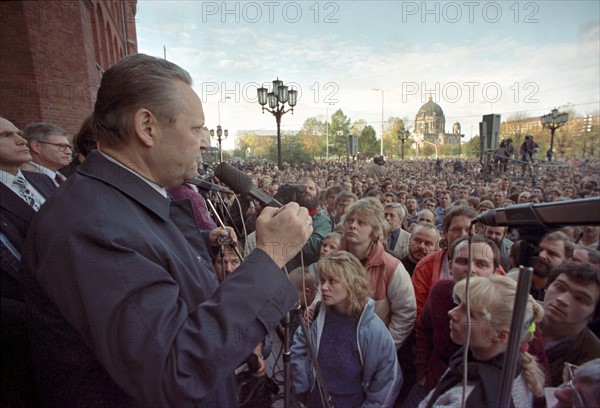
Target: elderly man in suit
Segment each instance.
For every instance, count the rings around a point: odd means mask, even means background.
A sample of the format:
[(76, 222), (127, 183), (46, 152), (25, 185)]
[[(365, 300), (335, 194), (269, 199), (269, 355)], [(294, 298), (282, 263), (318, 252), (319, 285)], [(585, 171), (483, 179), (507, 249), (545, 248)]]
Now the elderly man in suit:
[(387, 242), (389, 251), (390, 250), (397, 254), (400, 259), (404, 258), (409, 252), (410, 233), (402, 229), (402, 224), (406, 214), (406, 212), (403, 205), (399, 203), (387, 203), (384, 207), (385, 218), (390, 226), (390, 233)]
[[(234, 370), (298, 301), (297, 292), (281, 268), (300, 250), (312, 232), (312, 220), (306, 209), (293, 202), (280, 209), (266, 207), (256, 221), (257, 247), (222, 284), (218, 285), (211, 256), (224, 238), (238, 242), (231, 227), (199, 231), (189, 200), (172, 200), (165, 190), (195, 177), (201, 148), (209, 147), (201, 132), (205, 122), (201, 100), (193, 89), (190, 74), (172, 62), (142, 54), (132, 54), (118, 61), (103, 74), (95, 104), (92, 129), (99, 148), (89, 154), (75, 172), (44, 205), (42, 217), (35, 217), (28, 232), (21, 269), (27, 278), (27, 303), (32, 312), (32, 348), (41, 399), (55, 406), (117, 407), (134, 406), (203, 406), (238, 407)], [(59, 253), (66, 248), (69, 256)]]
[[(25, 140), (16, 126), (6, 119), (0, 117), (0, 230), (1, 302), (2, 376), (3, 388), (2, 401), (12, 406), (27, 406), (32, 404), (34, 399), (32, 367), (28, 362), (30, 358), (26, 329), (27, 315), (21, 287), (21, 277), (19, 270), (23, 241), (32, 218), (46, 198), (51, 195), (56, 188), (46, 175), (19, 170), (19, 166), (32, 160)], [(4, 390), (11, 390), (7, 394)]]

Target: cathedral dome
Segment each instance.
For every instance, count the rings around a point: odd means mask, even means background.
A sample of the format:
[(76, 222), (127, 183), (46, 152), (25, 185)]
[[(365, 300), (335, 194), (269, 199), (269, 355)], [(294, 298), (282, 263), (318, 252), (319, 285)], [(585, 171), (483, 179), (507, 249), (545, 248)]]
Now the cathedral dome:
[(439, 105), (433, 101), (430, 95), (428, 102), (421, 106), (417, 114), (417, 118), (420, 118), (424, 116), (429, 117), (433, 116), (445, 118), (443, 111)]

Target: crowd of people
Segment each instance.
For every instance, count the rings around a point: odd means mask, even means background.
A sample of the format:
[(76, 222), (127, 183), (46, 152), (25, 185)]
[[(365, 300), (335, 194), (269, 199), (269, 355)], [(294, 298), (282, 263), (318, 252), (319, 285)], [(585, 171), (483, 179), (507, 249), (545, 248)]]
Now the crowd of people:
[(510, 397), (513, 407), (600, 406), (600, 225), (574, 226), (539, 232), (537, 241), (522, 240), (520, 229), (471, 223), (483, 211), (527, 203), (551, 203), (600, 196), (600, 160), (562, 162), (519, 177), (504, 170), (494, 179), (483, 173), (481, 163), (473, 160), (445, 160), (322, 162), (277, 167), (266, 161), (231, 160), (231, 164), (249, 175), (257, 188), (283, 202), (282, 208), (267, 207), (250, 194), (204, 194), (188, 181), (202, 171), (200, 151), (209, 147), (204, 135), (204, 114), (188, 73), (171, 62), (139, 54), (124, 58), (104, 73), (93, 113), (72, 140), (57, 124), (31, 123), (21, 131), (7, 118), (0, 118), (2, 321), (2, 406), (206, 406), (235, 407), (240, 403), (233, 373), (244, 361), (255, 361), (254, 377), (266, 376), (264, 359), (274, 339), (273, 330), (288, 312), (300, 304), (304, 314), (295, 321), (291, 347), (292, 387), (296, 398), (310, 407), (326, 406), (326, 397), (337, 407), (416, 407), (461, 406), (462, 393), (468, 407), (493, 406), (498, 400), (504, 359), (507, 352), (519, 264), (534, 268), (523, 326), (517, 331), (519, 361)]

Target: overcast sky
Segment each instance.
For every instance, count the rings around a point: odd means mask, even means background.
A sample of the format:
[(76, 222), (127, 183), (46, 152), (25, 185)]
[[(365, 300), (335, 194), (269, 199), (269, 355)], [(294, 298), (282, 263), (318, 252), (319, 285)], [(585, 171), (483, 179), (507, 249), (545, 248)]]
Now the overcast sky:
[[(420, 1), (259, 1), (255, 2), (219, 1), (139, 1), (136, 15), (138, 51), (162, 57), (166, 46), (166, 58), (188, 69), (194, 80), (194, 88), (203, 101), (207, 126), (212, 129), (218, 125), (219, 99), (221, 125), (233, 135), (239, 130), (275, 129), (275, 118), (269, 113), (262, 114), (256, 99), (256, 85), (268, 84), (277, 77), (301, 92), (295, 111), (282, 116), (282, 129), (299, 129), (306, 118), (320, 115), (322, 120), (339, 108), (353, 120), (364, 119), (380, 134), (382, 109), (381, 88), (384, 93), (384, 117), (407, 117), (412, 123), (419, 108), (430, 95), (442, 108), (446, 117), (446, 131), (451, 132), (453, 122), (460, 122), (467, 139), (478, 133), (478, 124), (483, 114), (500, 113), (503, 120), (519, 112), (540, 116), (568, 103), (573, 104), (578, 114), (597, 113), (600, 107), (600, 2), (596, 1), (463, 1), (454, 2)], [(225, 148), (233, 148), (233, 140), (227, 140)]]

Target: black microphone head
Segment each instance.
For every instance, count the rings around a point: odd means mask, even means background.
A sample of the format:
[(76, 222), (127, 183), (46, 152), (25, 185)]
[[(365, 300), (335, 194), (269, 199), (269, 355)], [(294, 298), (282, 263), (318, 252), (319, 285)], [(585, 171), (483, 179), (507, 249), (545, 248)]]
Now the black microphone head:
[(481, 214), (477, 217), (471, 221), (471, 224), (480, 223), (487, 226), (499, 226), (497, 225), (496, 216), (496, 210), (494, 209), (490, 209)]
[(237, 194), (248, 194), (253, 186), (252, 182), (249, 176), (231, 165), (223, 162), (214, 167), (214, 175)]

